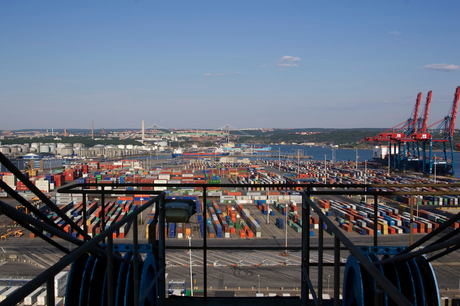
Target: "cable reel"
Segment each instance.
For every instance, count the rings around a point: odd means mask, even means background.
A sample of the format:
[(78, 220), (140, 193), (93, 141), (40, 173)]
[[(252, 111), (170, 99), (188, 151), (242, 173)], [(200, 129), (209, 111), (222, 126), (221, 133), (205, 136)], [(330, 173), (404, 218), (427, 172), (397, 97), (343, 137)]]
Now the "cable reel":
[[(104, 306), (108, 306), (108, 281), (107, 258), (102, 256), (86, 254), (73, 262), (69, 272), (67, 283), (65, 303), (66, 306), (81, 306), (85, 305)], [(134, 268), (133, 261), (134, 259), (133, 246), (124, 244), (122, 245), (114, 245), (114, 257), (122, 257), (123, 261), (113, 259), (113, 298), (115, 306), (126, 306), (131, 305), (134, 298), (134, 285), (133, 278)], [(151, 245), (139, 245), (139, 250), (138, 254), (139, 298), (147, 291), (145, 299), (138, 301), (141, 306), (152, 306), (157, 305), (158, 293), (158, 281), (153, 282), (156, 275), (159, 270)], [(144, 262), (140, 253), (146, 253)]]
[[(429, 305), (440, 306), (440, 299), (438, 286), (434, 271), (430, 263), (424, 262), (425, 256), (418, 256), (418, 257), (403, 261), (398, 261), (376, 266), (385, 277), (414, 305)], [(351, 254), (347, 260), (343, 282), (343, 306), (351, 305), (362, 306), (375, 304), (376, 298), (380, 298), (383, 305), (396, 305), (394, 301), (384, 292), (378, 297), (376, 297), (376, 284), (374, 280), (359, 263), (357, 259)], [(368, 257), (370, 261), (375, 262), (385, 259), (392, 258), (406, 248), (403, 247), (360, 247), (360, 250)]]

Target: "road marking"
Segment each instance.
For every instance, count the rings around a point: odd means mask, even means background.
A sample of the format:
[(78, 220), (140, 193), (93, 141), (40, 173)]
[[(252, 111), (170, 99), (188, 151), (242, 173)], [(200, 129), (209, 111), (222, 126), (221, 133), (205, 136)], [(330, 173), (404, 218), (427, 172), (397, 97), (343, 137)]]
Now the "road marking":
[(6, 251), (2, 248), (4, 247), (1, 247), (4, 253), (6, 253)]

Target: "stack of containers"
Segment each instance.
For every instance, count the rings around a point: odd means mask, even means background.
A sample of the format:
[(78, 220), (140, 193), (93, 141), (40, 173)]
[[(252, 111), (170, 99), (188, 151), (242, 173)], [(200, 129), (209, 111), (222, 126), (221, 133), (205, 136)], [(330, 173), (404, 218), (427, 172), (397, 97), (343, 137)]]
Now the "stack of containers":
[(68, 275), (68, 272), (59, 272), (54, 278), (54, 287), (55, 297), (64, 297), (66, 292), (66, 288)]
[(15, 291), (20, 288), (22, 288), (19, 286), (13, 286), (9, 288), (8, 289), (1, 293), (0, 294), (0, 302), (3, 301), (10, 295)]
[(33, 305), (37, 302), (37, 298), (45, 289), (44, 287), (40, 287), (38, 288), (26, 297), (24, 299), (24, 305)]
[[(120, 226), (119, 234), (119, 238), (125, 238), (128, 233), (130, 226), (133, 221), (132, 221), (125, 223), (121, 228)], [(129, 214), (133, 212), (136, 208), (136, 206), (130, 206), (129, 202), (128, 204), (125, 204), (123, 211), (120, 215), (122, 218), (127, 214)]]
[[(228, 238), (230, 238), (230, 228), (227, 222), (226, 217), (226, 212), (224, 216), (224, 214), (220, 208), (215, 201), (214, 202), (213, 200), (212, 205), (213, 210), (217, 216), (217, 220), (215, 225), (216, 229), (216, 234), (217, 238), (222, 238), (222, 229), (223, 229), (224, 235), (223, 237)], [(219, 230), (217, 224), (221, 225), (220, 229)], [(214, 216), (213, 219), (214, 221)]]
[(8, 185), (11, 189), (16, 190), (16, 186), (17, 180), (15, 176), (11, 173), (4, 173), (3, 176), (2, 180)]
[(68, 181), (72, 181), (76, 179), (77, 178), (76, 171), (75, 169), (66, 169), (65, 173), (64, 171), (65, 179), (66, 183)]
[[(15, 190), (21, 192), (25, 192), (30, 190), (20, 181), (18, 179), (16, 182), (16, 186)], [(36, 178), (31, 178), (30, 181), (35, 185)]]
[(88, 169), (91, 170), (98, 170), (99, 168), (99, 162), (97, 161), (90, 161), (88, 164)]
[(150, 195), (146, 194), (135, 194), (134, 196), (134, 200), (133, 204), (138, 206), (147, 203), (150, 199)]
[[(367, 205), (361, 204), (357, 205), (345, 203), (336, 203), (331, 201), (331, 211), (338, 217), (336, 217), (340, 224), (347, 223), (345, 226), (348, 230), (351, 223), (354, 230), (361, 234), (365, 234), (369, 235), (373, 234), (374, 221), (368, 218), (374, 218), (373, 209), (371, 205)], [(400, 211), (401, 215), (398, 215), (398, 211), (394, 208), (384, 205), (378, 205), (377, 226), (378, 230), (378, 234), (388, 234), (409, 233), (410, 219), (410, 215), (408, 211), (403, 211), (406, 209), (410, 209), (405, 205), (400, 205)], [(426, 218), (430, 214), (422, 210), (419, 211), (419, 216), (414, 217), (415, 220), (413, 225), (414, 233), (427, 233), (431, 232), (433, 228), (437, 228), (438, 224)]]
[(170, 222), (169, 225), (169, 238), (175, 238), (175, 223)]
[[(158, 179), (154, 180), (154, 183), (157, 184), (167, 184), (168, 182), (168, 180), (164, 179)], [(167, 187), (165, 186), (155, 186), (154, 189), (154, 191), (163, 191), (167, 189)], [(161, 175), (160, 173), (159, 178)], [(168, 175), (169, 177), (169, 174)]]
[(177, 223), (176, 225), (177, 237), (178, 239), (182, 239), (184, 238), (183, 233), (184, 232), (183, 227), (183, 223)]
[(40, 293), (37, 297), (37, 305), (46, 305), (47, 290), (44, 290), (44, 291)]
[[(245, 222), (246, 226), (245, 231), (248, 236), (248, 237), (252, 237), (254, 235), (257, 237), (261, 237), (261, 231), (259, 223), (252, 217), (251, 216), (249, 210), (244, 208), (243, 205), (237, 203), (236, 202), (235, 207), (238, 211), (242, 217)], [(251, 233), (248, 232), (251, 231)]]
[(190, 223), (185, 223), (185, 237), (187, 238), (191, 236), (191, 227)]
[(275, 225), (276, 226), (280, 229), (284, 229), (284, 220), (281, 218), (276, 218)]
[(50, 190), (50, 182), (45, 178), (41, 178), (35, 181), (36, 188), (37, 187), (40, 191), (45, 192), (49, 192)]
[(198, 216), (197, 214), (197, 220), (200, 225), (200, 234), (201, 238), (204, 238), (204, 225), (203, 221), (202, 216), (200, 213)]

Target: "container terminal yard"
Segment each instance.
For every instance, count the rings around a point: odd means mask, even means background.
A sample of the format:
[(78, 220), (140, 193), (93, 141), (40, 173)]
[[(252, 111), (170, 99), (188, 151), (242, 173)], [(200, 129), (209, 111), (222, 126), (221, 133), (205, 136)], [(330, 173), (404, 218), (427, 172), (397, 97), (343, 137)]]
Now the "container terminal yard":
[[(41, 173), (36, 170), (25, 171), (31, 182), (52, 201), (91, 238), (96, 236), (156, 196), (148, 191), (164, 191), (166, 186), (126, 187), (135, 194), (116, 194), (114, 184), (187, 184), (186, 187), (169, 187), (166, 199), (192, 199), (196, 212), (188, 223), (174, 222), (166, 223), (164, 232), (167, 246), (201, 245), (205, 237), (210, 245), (219, 246), (231, 244), (268, 246), (273, 245), (285, 247), (286, 251), (209, 251), (206, 261), (210, 268), (208, 275), (214, 284), (208, 286), (211, 291), (239, 291), (241, 295), (261, 294), (260, 281), (265, 295), (299, 294), (301, 257), (299, 250), (289, 251), (291, 247), (299, 247), (301, 243), (303, 219), (301, 189), (277, 187), (277, 185), (293, 183), (355, 184), (386, 184), (389, 191), (406, 191), (411, 188), (397, 185), (432, 183), (432, 179), (413, 174), (388, 174), (387, 170), (368, 167), (366, 163), (305, 161), (300, 162), (264, 160), (232, 163), (193, 159), (181, 165), (145, 166), (146, 162), (131, 159), (106, 162), (93, 161), (68, 166), (60, 173)], [(378, 207), (375, 214), (372, 197), (359, 196), (320, 195), (311, 197), (326, 216), (349, 238), (359, 244), (372, 244), (375, 227), (380, 240), (392, 246), (404, 246), (435, 230), (450, 219), (458, 206), (458, 196), (412, 196), (416, 210), (412, 226), (410, 219), (410, 196), (398, 195), (379, 198)], [(0, 232), (2, 248), (0, 255), (2, 270), (0, 280), (6, 289), (28, 280), (41, 271), (54, 265), (64, 253), (46, 245), (31, 232), (2, 215), (0, 219)], [(74, 238), (83, 239), (81, 235), (39, 199), (11, 172), (0, 173), (3, 201), (30, 215), (36, 215), (7, 196), (8, 187), (32, 202), (33, 206)], [(204, 264), (203, 254), (196, 250), (167, 250), (166, 270), (172, 287), (185, 285), (188, 268), (201, 268)], [(453, 297), (457, 294), (451, 281), (452, 272), (458, 279), (460, 272), (450, 269), (460, 258), (455, 252), (446, 257), (443, 265), (433, 265), (442, 295)], [(139, 243), (147, 243), (156, 211), (154, 206), (147, 212), (137, 217)], [(83, 193), (61, 194), (56, 188), (76, 184), (94, 184), (86, 190), (105, 190), (107, 194), (102, 199), (100, 194), (85, 195), (86, 211), (83, 211)], [(111, 234), (115, 243), (120, 244), (133, 239), (133, 223), (129, 222)], [(436, 182), (443, 184), (438, 187), (422, 187), (427, 191), (445, 190), (458, 191), (456, 187), (449, 186), (456, 181), (451, 178), (438, 176)], [(310, 228), (308, 236), (315, 240), (320, 234), (320, 219), (313, 211), (309, 217)], [(201, 291), (204, 284), (202, 270), (195, 269), (193, 289)], [(329, 286), (329, 277), (333, 272), (331, 267), (325, 267), (324, 289), (324, 294), (333, 296)], [(203, 189), (192, 184), (208, 184), (217, 186), (207, 188), (206, 203), (203, 202)], [(321, 255), (325, 263), (333, 264), (333, 253), (327, 251)], [(331, 245), (334, 235), (323, 222), (327, 243)], [(42, 305), (39, 299), (42, 289), (27, 297)], [(318, 263), (318, 251), (311, 251), (310, 263)], [(341, 251), (341, 262), (346, 262), (349, 253)], [(447, 231), (457, 230), (460, 222), (454, 222)], [(56, 296), (58, 304), (66, 293), (62, 290)], [(43, 231), (44, 236), (61, 241), (51, 233)], [(235, 184), (233, 188), (219, 187), (228, 183)], [(155, 230), (157, 240), (160, 232), (157, 223)], [(190, 291), (189, 281), (185, 287)], [(243, 188), (237, 184), (247, 184)]]

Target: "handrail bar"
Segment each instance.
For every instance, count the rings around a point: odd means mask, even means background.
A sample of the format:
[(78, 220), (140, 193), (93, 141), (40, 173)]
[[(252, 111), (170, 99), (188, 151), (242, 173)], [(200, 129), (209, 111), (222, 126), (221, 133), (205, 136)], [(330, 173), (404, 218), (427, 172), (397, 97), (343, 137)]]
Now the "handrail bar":
[[(434, 187), (445, 187), (445, 185), (435, 184), (399, 184), (395, 185), (381, 184), (320, 184), (260, 184), (256, 185), (250, 184), (218, 184), (222, 188), (229, 188), (233, 187), (242, 188), (254, 188), (255, 186), (259, 188), (280, 188), (293, 189), (300, 188), (309, 189), (309, 195), (360, 195), (364, 194), (376, 196), (395, 195), (460, 195), (460, 191), (426, 191), (422, 190), (416, 191), (402, 191), (366, 190), (366, 188), (404, 188), (411, 187), (415, 188)], [(80, 183), (59, 188), (57, 192), (64, 193), (78, 194), (83, 193), (100, 195), (102, 190), (95, 189), (86, 189), (82, 190), (73, 188), (86, 187), (133, 187), (133, 185), (140, 187), (152, 187), (152, 190), (132, 190), (118, 189), (106, 190), (106, 193), (117, 194), (136, 194), (143, 193), (156, 194), (160, 191), (154, 191), (153, 187), (182, 188), (190, 186), (200, 188), (215, 187), (215, 184), (163, 184), (141, 183), (137, 184), (117, 183), (110, 184), (88, 183)], [(317, 190), (320, 188), (347, 188), (338, 190)], [(460, 184), (449, 184), (448, 187), (456, 187), (460, 188)], [(313, 186), (316, 190), (311, 190)]]

